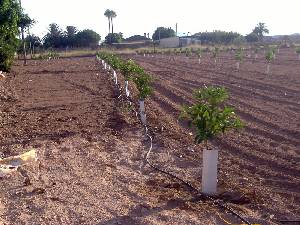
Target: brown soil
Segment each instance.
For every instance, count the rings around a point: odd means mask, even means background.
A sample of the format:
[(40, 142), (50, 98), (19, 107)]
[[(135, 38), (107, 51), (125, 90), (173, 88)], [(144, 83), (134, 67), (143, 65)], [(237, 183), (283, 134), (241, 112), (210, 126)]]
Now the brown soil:
[[(110, 77), (92, 57), (70, 58), (49, 61), (30, 61), (28, 66), (21, 66), (21, 61), (16, 65), (9, 77), (0, 83), (6, 90), (5, 98), (1, 98), (0, 115), (0, 149), (3, 157), (20, 154), (30, 147), (34, 147), (38, 150), (39, 163), (24, 167), (30, 178), (30, 184), (24, 182), (24, 178), (20, 172), (0, 181), (0, 223), (7, 224), (225, 224), (222, 218), (232, 223), (241, 223), (237, 219), (214, 206), (210, 202), (198, 199), (193, 193), (182, 184), (152, 170), (144, 163), (144, 157), (149, 147), (149, 142), (144, 136), (143, 130), (124, 102), (119, 102)], [(238, 113), (247, 123), (247, 128), (237, 136), (229, 135), (225, 138), (220, 138), (215, 145), (221, 149), (219, 177), (219, 186), (220, 198), (250, 221), (263, 224), (277, 224), (276, 219), (293, 219), (300, 213), (299, 186), (300, 177), (299, 160), (299, 80), (297, 73), (300, 68), (292, 59), (285, 61), (278, 58), (270, 76), (258, 71), (264, 66), (262, 61), (253, 63), (248, 61), (241, 65), (241, 72), (234, 71), (234, 60), (222, 59), (215, 69), (208, 56), (204, 57), (203, 64), (197, 66), (196, 59), (186, 61), (185, 57), (178, 57), (174, 62), (165, 57), (147, 58), (132, 56), (142, 65), (155, 75), (155, 94), (147, 103), (146, 107), (149, 125), (154, 133), (154, 149), (150, 159), (161, 167), (200, 187), (201, 161), (201, 149), (193, 144), (193, 137), (188, 129), (178, 119), (181, 104), (188, 104), (192, 102), (191, 90), (205, 84), (225, 85), (232, 94), (230, 103), (236, 107)], [(290, 52), (281, 52), (284, 57), (289, 56)]]

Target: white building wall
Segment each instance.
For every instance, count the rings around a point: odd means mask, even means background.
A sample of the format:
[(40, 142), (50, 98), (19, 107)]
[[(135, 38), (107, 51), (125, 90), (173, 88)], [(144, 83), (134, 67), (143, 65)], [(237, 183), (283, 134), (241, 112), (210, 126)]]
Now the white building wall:
[(159, 47), (166, 48), (174, 48), (179, 47), (179, 37), (170, 37), (172, 38), (168, 38), (160, 39)]

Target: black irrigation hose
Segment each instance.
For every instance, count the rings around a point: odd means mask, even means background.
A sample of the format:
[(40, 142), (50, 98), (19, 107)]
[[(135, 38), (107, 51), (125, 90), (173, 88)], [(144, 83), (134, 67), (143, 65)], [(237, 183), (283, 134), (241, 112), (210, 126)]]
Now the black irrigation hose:
[(297, 220), (277, 220), (278, 222), (285, 223), (300, 223), (300, 219), (295, 219)]
[(152, 151), (153, 138), (147, 133), (148, 129), (146, 126), (146, 136), (150, 139), (151, 145), (150, 143), (150, 147), (145, 159), (149, 166), (156, 170), (173, 178), (181, 182), (188, 187), (202, 196), (208, 199), (214, 203), (212, 204), (216, 204), (221, 208), (225, 209), (228, 211), (233, 215), (248, 225), (251, 225), (251, 223), (245, 219), (240, 215), (234, 211), (234, 210), (224, 204), (223, 204), (209, 196), (204, 194), (196, 188), (190, 183), (169, 172), (161, 169), (153, 164), (151, 162), (149, 159), (151, 151)]
[[(196, 188), (190, 183), (171, 173), (162, 169), (151, 163), (149, 159), (153, 146), (153, 138), (148, 132), (150, 131), (147, 125), (143, 125), (145, 129), (145, 135), (149, 138), (150, 142), (150, 147), (146, 155), (145, 159), (147, 163), (149, 166), (157, 171), (175, 179), (179, 181), (192, 190), (196, 192), (202, 196), (210, 200), (214, 204), (218, 205), (221, 208), (228, 211), (229, 212), (234, 216), (240, 220), (248, 225), (251, 225), (251, 223), (245, 219), (240, 215), (237, 213), (232, 209), (224, 204), (221, 203), (210, 196), (204, 194)], [(119, 84), (115, 84), (118, 90), (118, 95), (119, 95), (118, 99), (122, 97), (123, 96), (121, 87)], [(126, 100), (131, 104), (129, 105), (133, 105), (133, 102), (130, 96), (128, 98), (126, 95)], [(138, 117), (138, 115), (137, 111), (133, 108), (133, 112), (135, 113), (136, 117)]]

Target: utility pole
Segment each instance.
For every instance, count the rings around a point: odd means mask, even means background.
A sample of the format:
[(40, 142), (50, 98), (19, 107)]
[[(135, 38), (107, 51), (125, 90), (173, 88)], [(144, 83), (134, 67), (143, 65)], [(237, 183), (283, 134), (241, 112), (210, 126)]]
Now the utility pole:
[(176, 22), (176, 38), (178, 34), (178, 32), (177, 34), (178, 30), (178, 24)]
[[(24, 28), (22, 22), (21, 24), (21, 33), (22, 37), (23, 49), (24, 65), (28, 64), (27, 63), (26, 54), (26, 45), (24, 35)], [(21, 0), (19, 0), (20, 8), (22, 12), (22, 16), (23, 14), (23, 12)]]

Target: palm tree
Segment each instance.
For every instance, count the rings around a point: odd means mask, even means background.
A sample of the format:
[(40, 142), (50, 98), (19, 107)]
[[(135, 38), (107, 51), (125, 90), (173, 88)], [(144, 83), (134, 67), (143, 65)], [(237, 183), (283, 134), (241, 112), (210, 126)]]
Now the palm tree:
[(117, 16), (116, 12), (115, 12), (112, 10), (110, 10), (110, 14), (111, 12), (110, 16), (112, 31), (112, 33), (114, 33), (113, 26), (113, 18), (114, 18)]
[(111, 28), (110, 30), (111, 24), (111, 13), (112, 11), (108, 9), (107, 8), (104, 14), (104, 17), (105, 15), (108, 19), (109, 27), (109, 32), (107, 33), (110, 33)]

